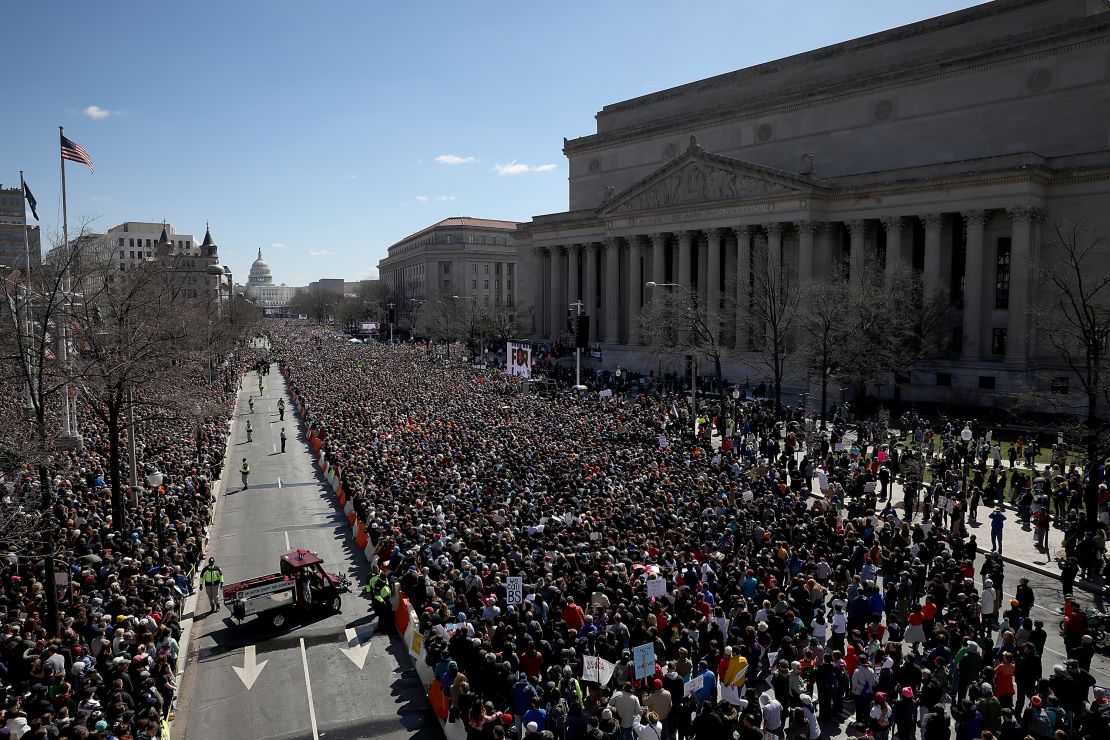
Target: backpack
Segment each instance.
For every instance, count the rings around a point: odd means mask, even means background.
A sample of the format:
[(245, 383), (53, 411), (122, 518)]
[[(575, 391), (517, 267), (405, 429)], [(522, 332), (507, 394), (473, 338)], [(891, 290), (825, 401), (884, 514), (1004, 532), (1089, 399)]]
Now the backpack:
[(547, 729), (554, 733), (556, 737), (560, 736), (566, 724), (567, 718), (569, 714), (569, 705), (565, 698), (561, 697), (548, 707)]

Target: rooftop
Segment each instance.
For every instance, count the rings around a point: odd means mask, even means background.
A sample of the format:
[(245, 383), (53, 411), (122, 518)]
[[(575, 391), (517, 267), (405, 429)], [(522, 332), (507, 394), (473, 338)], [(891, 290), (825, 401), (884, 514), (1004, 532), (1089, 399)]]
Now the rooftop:
[(420, 237), (434, 230), (442, 228), (485, 228), (515, 231), (519, 222), (490, 219), (485, 219), (461, 216), (447, 218), (407, 236), (397, 242), (394, 246)]

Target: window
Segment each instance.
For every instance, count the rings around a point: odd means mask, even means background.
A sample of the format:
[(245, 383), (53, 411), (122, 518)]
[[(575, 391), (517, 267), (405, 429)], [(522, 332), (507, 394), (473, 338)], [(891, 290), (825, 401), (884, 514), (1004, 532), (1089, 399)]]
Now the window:
[(131, 250), (130, 253), (130, 259), (135, 259), (135, 254), (134, 250)]
[(513, 276), (514, 269), (514, 265), (511, 263), (506, 266), (507, 268), (507, 273), (509, 277)]
[(469, 235), (467, 238), (467, 241), (472, 244), (473, 244), (475, 240), (473, 235)]
[(995, 388), (996, 380), (994, 376), (979, 376), (978, 383), (979, 388), (986, 390), (994, 390)]
[(936, 373), (935, 377), (936, 381), (935, 383), (937, 386), (948, 387), (952, 386), (952, 377), (950, 373)]
[(512, 289), (512, 280), (510, 279), (506, 281), (506, 290), (511, 291)]
[(1065, 395), (1069, 393), (1070, 378), (1066, 376), (1053, 377), (1051, 381), (1051, 390), (1052, 394)]
[(130, 247), (134, 247), (135, 245), (134, 241), (135, 242), (134, 238), (130, 238), (129, 241), (129, 245)]
[(495, 266), (495, 275), (501, 275), (501, 263), (496, 263)]
[(489, 274), (489, 265), (487, 264), (485, 265), (484, 266), (484, 274), (487, 275)]
[(449, 263), (443, 263), (442, 268), (443, 266), (443, 273), (446, 274), (450, 274), (451, 270), (451, 264)]
[(146, 238), (146, 247), (150, 248), (152, 245), (152, 240), (148, 238), (147, 240)]
[(118, 238), (118, 246), (122, 247), (123, 245), (124, 247), (124, 239), (125, 238), (122, 237)]
[(121, 248), (119, 255), (119, 256), (121, 260), (125, 258), (125, 250), (122, 250)]
[(476, 264), (472, 264), (472, 275), (476, 275), (477, 273), (477, 266)]
[(484, 289), (487, 290), (489, 289), (489, 281), (488, 279), (483, 281), (484, 283)]
[(472, 289), (475, 290), (477, 289), (477, 280), (472, 280)]
[(995, 309), (1007, 309), (1009, 304), (1010, 269), (1011, 261), (1011, 239), (1007, 237), (998, 238), (995, 280)]
[(453, 236), (451, 235), (446, 235), (446, 242), (444, 243), (451, 244), (453, 240)]
[(992, 354), (1003, 356), (1006, 354), (1007, 344), (1007, 328), (992, 328), (992, 338), (991, 347)]

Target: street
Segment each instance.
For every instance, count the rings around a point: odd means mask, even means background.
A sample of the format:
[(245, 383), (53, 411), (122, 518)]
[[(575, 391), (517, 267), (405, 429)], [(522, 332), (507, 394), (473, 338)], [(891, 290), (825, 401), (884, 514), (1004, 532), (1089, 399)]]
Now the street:
[[(373, 635), (372, 614), (360, 590), (367, 573), (364, 556), (354, 548), (348, 525), (314, 466), (276, 365), (263, 377), (264, 391), (259, 398), (257, 374), (246, 374), (239, 394), (226, 474), (216, 510), (216, 523), (209, 555), (215, 557), (227, 584), (277, 571), (282, 553), (303, 547), (323, 557), (327, 571), (349, 575), (353, 592), (343, 595), (343, 613), (311, 615), (299, 623), (294, 617), (276, 629), (265, 618), (249, 617), (239, 626), (226, 609), (209, 615), (207, 598), (201, 593), (173, 736), (200, 740), (234, 738), (439, 738), (442, 734), (401, 640)], [(242, 490), (238, 469), (245, 456), (251, 469), (248, 490)], [(279, 433), (283, 426), (288, 436), (287, 453), (280, 453)], [(278, 421), (277, 399), (286, 398), (285, 422)], [(254, 441), (248, 444), (244, 425), (251, 420)], [(246, 401), (255, 395), (253, 415)]]

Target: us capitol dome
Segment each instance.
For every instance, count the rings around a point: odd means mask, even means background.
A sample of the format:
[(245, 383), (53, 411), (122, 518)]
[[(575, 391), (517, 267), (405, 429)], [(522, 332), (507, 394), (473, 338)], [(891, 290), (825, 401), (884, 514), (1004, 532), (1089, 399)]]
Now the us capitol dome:
[(260, 287), (274, 285), (270, 268), (262, 257), (261, 248), (259, 248), (256, 260), (253, 262), (248, 275), (247, 287)]

